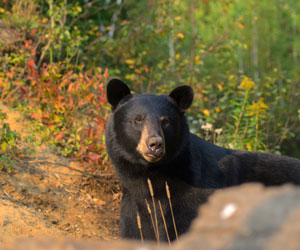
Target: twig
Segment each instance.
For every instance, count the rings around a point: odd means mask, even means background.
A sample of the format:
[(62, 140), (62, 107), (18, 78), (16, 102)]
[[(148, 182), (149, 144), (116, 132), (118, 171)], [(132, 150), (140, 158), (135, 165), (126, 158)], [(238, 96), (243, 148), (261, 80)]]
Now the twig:
[(45, 160), (30, 160), (32, 161), (27, 161), (27, 163), (34, 164), (45, 164), (58, 165), (67, 167), (71, 167), (69, 165), (62, 163), (57, 162), (53, 162)]
[(234, 136), (234, 144), (236, 144), (237, 136), (239, 128), (242, 118), (246, 105), (248, 97), (249, 90), (246, 90), (242, 106), (239, 116), (238, 121), (237, 120)]
[[(31, 164), (46, 164), (57, 165), (69, 168), (70, 169), (76, 170), (78, 172), (84, 175), (88, 175), (95, 178), (101, 178), (111, 176), (114, 174), (112, 173), (106, 173), (98, 174), (94, 174), (87, 172), (76, 169), (71, 168), (69, 165), (63, 163), (47, 161), (48, 160), (32, 160), (30, 161), (26, 161), (26, 163)], [(15, 159), (24, 164), (26, 164), (20, 160), (16, 157), (15, 158)]]
[(8, 198), (12, 199), (10, 198), (13, 198), (4, 190), (5, 195), (9, 197)]
[(287, 133), (286, 130), (287, 132), (287, 128), (289, 123), (290, 117), (288, 117), (285, 123), (283, 132), (278, 143), (279, 145), (279, 147), (282, 143)]

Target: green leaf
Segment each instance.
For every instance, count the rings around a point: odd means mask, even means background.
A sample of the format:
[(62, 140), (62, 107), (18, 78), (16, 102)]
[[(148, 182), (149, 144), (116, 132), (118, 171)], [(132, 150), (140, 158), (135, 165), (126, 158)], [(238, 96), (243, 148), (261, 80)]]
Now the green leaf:
[(7, 142), (3, 141), (1, 145), (1, 149), (3, 153), (5, 153), (7, 149), (8, 146)]

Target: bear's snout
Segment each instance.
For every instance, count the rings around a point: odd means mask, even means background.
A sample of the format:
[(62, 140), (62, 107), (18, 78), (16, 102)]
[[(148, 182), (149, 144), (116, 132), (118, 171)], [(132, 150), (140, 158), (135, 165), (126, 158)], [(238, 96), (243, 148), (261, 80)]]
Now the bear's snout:
[(149, 124), (151, 125), (148, 124), (144, 126), (141, 135), (140, 140), (137, 146), (137, 150), (142, 156), (145, 160), (151, 163), (157, 162), (158, 161), (162, 159), (165, 153), (165, 147), (164, 138), (160, 135), (163, 131), (159, 131), (160, 127), (156, 130), (152, 123)]
[(154, 154), (156, 156), (160, 156), (160, 155), (163, 151), (164, 146), (163, 139), (159, 136), (155, 136), (157, 137), (152, 137), (147, 140), (147, 146), (151, 153), (152, 154)]
[(145, 159), (149, 162), (156, 162), (160, 160), (164, 156), (165, 150), (164, 141), (162, 137), (158, 136), (152, 136), (146, 139), (146, 150), (143, 155), (144, 159)]

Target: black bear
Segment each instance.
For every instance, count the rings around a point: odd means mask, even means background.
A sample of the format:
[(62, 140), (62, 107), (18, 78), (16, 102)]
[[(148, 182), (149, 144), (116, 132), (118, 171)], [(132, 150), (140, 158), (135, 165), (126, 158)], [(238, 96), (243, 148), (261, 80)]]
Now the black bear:
[[(267, 186), (288, 183), (300, 184), (300, 161), (289, 157), (253, 152), (230, 150), (210, 143), (191, 133), (186, 120), (185, 113), (192, 103), (194, 94), (190, 86), (185, 85), (175, 88), (169, 95), (131, 94), (130, 90), (126, 84), (117, 79), (112, 79), (107, 86), (107, 98), (112, 107), (112, 111), (106, 127), (106, 143), (107, 151), (119, 179), (123, 194), (121, 204), (121, 216), (120, 221), (121, 237), (136, 239), (142, 238), (149, 240), (173, 240), (188, 229), (192, 220), (197, 214), (198, 206), (207, 200), (208, 196), (216, 189), (240, 184), (246, 182), (260, 182)], [(167, 184), (170, 194), (165, 190)]]

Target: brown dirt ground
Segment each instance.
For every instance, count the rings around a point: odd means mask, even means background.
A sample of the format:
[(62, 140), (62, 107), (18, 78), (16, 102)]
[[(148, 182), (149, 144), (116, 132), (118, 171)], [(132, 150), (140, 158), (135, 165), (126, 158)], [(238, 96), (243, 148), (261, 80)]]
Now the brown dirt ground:
[[(81, 163), (54, 154), (47, 146), (43, 145), (35, 149), (35, 153), (27, 153), (21, 158), (17, 158), (11, 171), (0, 171), (0, 244), (9, 244), (17, 238), (28, 237), (35, 237), (40, 238), (46, 236), (58, 238), (68, 237), (86, 239), (117, 239), (119, 234), (118, 225), (120, 194), (117, 182), (112, 171), (103, 173), (97, 173), (98, 176), (87, 174)], [(12, 110), (1, 104), (0, 109), (8, 114), (8, 118), (4, 121), (9, 123), (12, 130), (19, 132), (23, 136), (27, 135), (27, 129), (30, 124), (19, 113)], [(26, 147), (25, 142), (23, 147)]]

